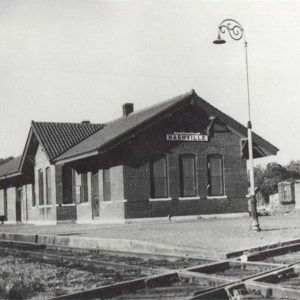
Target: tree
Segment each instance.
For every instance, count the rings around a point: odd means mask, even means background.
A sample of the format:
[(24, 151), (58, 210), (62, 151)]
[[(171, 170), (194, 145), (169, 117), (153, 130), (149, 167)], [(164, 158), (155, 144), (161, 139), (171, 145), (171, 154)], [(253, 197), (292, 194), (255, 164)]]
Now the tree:
[(289, 173), (289, 177), (295, 179), (300, 179), (300, 160), (291, 160), (289, 164), (286, 166), (286, 170), (287, 169)]
[(261, 191), (266, 199), (268, 199), (269, 195), (273, 194), (278, 192), (278, 183), (284, 180), (290, 179), (289, 178), (289, 173), (287, 169), (279, 164), (275, 162), (272, 162), (267, 165), (265, 169), (260, 166), (260, 165), (256, 167), (254, 171), (255, 177), (255, 181), (256, 185)]

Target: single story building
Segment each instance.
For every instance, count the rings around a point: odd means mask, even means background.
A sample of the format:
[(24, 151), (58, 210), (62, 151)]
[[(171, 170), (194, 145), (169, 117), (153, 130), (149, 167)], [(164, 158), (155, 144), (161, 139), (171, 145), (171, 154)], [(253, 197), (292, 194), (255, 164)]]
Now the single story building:
[[(184, 94), (139, 111), (135, 112), (132, 103), (123, 104), (123, 116), (106, 124), (92, 124), (87, 121), (75, 123), (32, 122), (25, 147), (22, 155), (0, 166), (0, 215), (5, 215), (8, 222), (19, 222), (41, 224), (64, 222), (123, 222), (127, 219), (183, 215), (247, 212), (246, 194), (248, 189), (246, 160), (248, 155), (247, 128), (202, 99), (193, 90)], [(261, 137), (253, 133), (254, 158), (277, 154), (278, 149)]]

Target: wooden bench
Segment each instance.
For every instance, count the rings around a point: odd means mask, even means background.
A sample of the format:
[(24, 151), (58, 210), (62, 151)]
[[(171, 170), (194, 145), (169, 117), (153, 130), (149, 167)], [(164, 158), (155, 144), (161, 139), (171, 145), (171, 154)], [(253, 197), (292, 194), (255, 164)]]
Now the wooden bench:
[(3, 225), (5, 220), (6, 222), (6, 218), (5, 215), (0, 215), (0, 220), (2, 223)]

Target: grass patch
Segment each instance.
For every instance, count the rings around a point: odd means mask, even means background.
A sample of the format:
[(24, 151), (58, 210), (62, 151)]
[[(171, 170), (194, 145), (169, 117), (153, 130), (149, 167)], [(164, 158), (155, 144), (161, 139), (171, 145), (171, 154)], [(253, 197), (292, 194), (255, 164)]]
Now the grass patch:
[(141, 274), (137, 274), (131, 271), (126, 272), (122, 275), (114, 270), (104, 269), (99, 269), (87, 270), (71, 267), (64, 267), (51, 264), (36, 262), (25, 258), (8, 255), (4, 257), (0, 257), (0, 299), (44, 299), (84, 290), (118, 282), (118, 281), (134, 279), (141, 276)]

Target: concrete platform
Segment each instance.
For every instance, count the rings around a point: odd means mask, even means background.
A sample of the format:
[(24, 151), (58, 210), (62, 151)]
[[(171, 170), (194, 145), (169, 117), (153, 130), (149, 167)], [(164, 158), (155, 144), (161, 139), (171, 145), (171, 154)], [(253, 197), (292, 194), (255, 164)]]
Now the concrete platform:
[(199, 256), (207, 258), (224, 258), (227, 253), (272, 244), (282, 243), (288, 241), (300, 238), (300, 216), (291, 215), (260, 218), (262, 232), (254, 232), (250, 231), (250, 221), (248, 217), (242, 217), (226, 219), (222, 218), (204, 219), (177, 219), (172, 221), (162, 220), (153, 220), (151, 221), (126, 224), (102, 224), (92, 225), (64, 224), (48, 226), (20, 225), (0, 225), (0, 232), (13, 234), (30, 235), (34, 238), (38, 235), (39, 239), (43, 239), (58, 243), (64, 243), (69, 246), (82, 247), (89, 245), (99, 249), (161, 254)]

